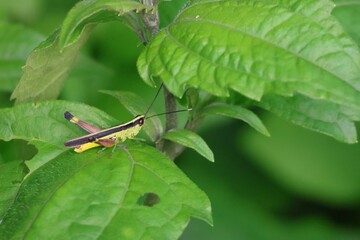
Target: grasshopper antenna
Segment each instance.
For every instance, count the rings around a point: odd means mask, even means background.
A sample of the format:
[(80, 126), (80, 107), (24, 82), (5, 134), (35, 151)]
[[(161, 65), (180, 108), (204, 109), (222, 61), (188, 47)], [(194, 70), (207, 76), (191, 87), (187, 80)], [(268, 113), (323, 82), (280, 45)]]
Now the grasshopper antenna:
[(166, 112), (158, 114), (152, 115), (148, 117), (144, 118), (147, 119), (152, 118), (152, 117), (164, 115), (174, 113), (183, 112), (190, 111), (193, 109), (191, 108), (187, 109), (179, 110), (174, 111)]
[(162, 90), (163, 84), (162, 82), (156, 94), (148, 108), (144, 115), (145, 116), (146, 116), (151, 108), (160, 92), (161, 88)]

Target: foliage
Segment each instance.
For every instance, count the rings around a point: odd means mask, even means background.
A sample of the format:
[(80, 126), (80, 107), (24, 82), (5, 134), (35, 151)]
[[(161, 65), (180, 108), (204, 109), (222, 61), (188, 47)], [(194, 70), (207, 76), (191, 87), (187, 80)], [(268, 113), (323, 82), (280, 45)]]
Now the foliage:
[[(330, 0), (276, 0), (258, 1), (218, 0), (160, 1), (160, 8), (150, 0), (82, 0), (68, 10), (61, 26), (46, 39), (34, 31), (7, 21), (0, 21), (0, 89), (6, 96), (12, 91), (11, 98), (16, 100), (14, 106), (0, 108), (0, 139), (6, 141), (25, 140), (37, 149), (34, 155), (27, 146), (25, 157), (7, 153), (2, 146), (0, 154), (0, 225), (1, 239), (63, 238), (64, 234), (72, 238), (167, 239), (178, 239), (193, 216), (212, 225), (211, 205), (208, 196), (171, 161), (187, 147), (193, 149), (211, 162), (235, 159), (238, 155), (218, 150), (240, 147), (269, 175), (286, 188), (310, 198), (337, 205), (356, 203), (360, 198), (360, 190), (357, 185), (359, 165), (352, 160), (345, 166), (340, 160), (342, 156), (323, 158), (327, 147), (336, 142), (326, 143), (323, 148), (316, 147), (316, 140), (308, 141), (309, 155), (294, 155), (308, 135), (291, 131), (285, 123), (278, 126), (272, 122), (274, 117), (263, 115), (269, 124), (264, 124), (257, 115), (258, 109), (264, 109), (300, 126), (329, 136), (344, 143), (357, 143), (355, 120), (360, 120), (360, 58), (358, 30), (352, 22), (358, 16), (358, 2), (340, 1), (336, 9)], [(65, 110), (74, 113), (78, 118), (102, 129), (117, 125), (120, 121), (103, 111), (122, 112), (111, 97), (115, 98), (133, 115), (146, 114), (144, 132), (148, 135), (146, 140), (129, 140), (113, 149), (91, 150), (78, 154), (64, 147), (64, 141), (84, 135), (83, 131), (63, 118)], [(136, 51), (131, 52), (137, 59), (136, 67), (141, 79), (152, 87), (164, 83), (165, 112), (176, 109), (176, 101), (184, 108), (192, 110), (187, 114), (166, 114), (165, 129), (160, 118), (156, 116), (158, 105), (148, 115), (147, 110), (155, 91), (140, 87), (134, 62), (129, 61), (119, 69), (115, 63), (118, 56), (126, 63), (122, 54), (130, 47), (106, 36), (122, 24), (130, 28), (144, 45), (139, 55)], [(274, 231), (276, 238), (287, 238), (268, 215), (258, 215), (251, 198), (241, 200), (242, 206), (233, 210), (245, 215), (240, 220), (240, 233), (249, 238), (266, 239), (267, 231)], [(243, 121), (264, 136), (252, 132), (240, 137), (219, 134), (209, 137), (215, 141), (208, 145), (195, 131), (204, 126), (208, 129), (203, 135), (211, 134), (223, 120), (217, 120), (213, 125), (205, 123), (210, 115), (219, 115)], [(266, 180), (254, 180), (251, 167), (245, 165), (243, 169), (250, 169), (249, 178), (262, 190), (259, 204), (268, 204), (265, 200), (278, 205), (274, 211), (288, 205), (290, 197), (268, 191)], [(205, 189), (212, 199), (220, 203), (219, 194), (234, 196), (213, 179), (204, 181), (218, 188), (215, 192)], [(245, 227), (248, 219), (251, 215), (260, 226), (271, 226), (262, 233)], [(307, 231), (321, 237), (342, 236), (341, 231)], [(178, 163), (185, 168), (189, 161), (195, 166), (209, 163), (194, 163), (187, 151)], [(112, 57), (106, 67), (99, 63), (107, 53)], [(299, 135), (299, 141), (289, 145), (289, 135)], [(92, 49), (92, 40), (103, 37), (103, 42)], [(195, 183), (202, 182), (202, 174), (191, 176)], [(322, 172), (323, 167), (331, 159), (333, 166)], [(329, 222), (320, 222), (323, 229), (331, 229)], [(122, 73), (129, 78), (118, 82)], [(316, 165), (312, 164), (317, 159), (326, 159)], [(97, 47), (101, 49), (94, 55), (91, 51)], [(339, 171), (339, 180), (331, 177)], [(228, 175), (226, 169), (219, 179)], [(136, 47), (137, 43), (133, 38), (130, 42)], [(335, 147), (331, 156), (337, 156)], [(285, 135), (282, 128), (290, 130)], [(296, 228), (289, 231), (296, 235)], [(126, 88), (131, 91), (116, 91)], [(113, 49), (114, 44), (121, 49)]]

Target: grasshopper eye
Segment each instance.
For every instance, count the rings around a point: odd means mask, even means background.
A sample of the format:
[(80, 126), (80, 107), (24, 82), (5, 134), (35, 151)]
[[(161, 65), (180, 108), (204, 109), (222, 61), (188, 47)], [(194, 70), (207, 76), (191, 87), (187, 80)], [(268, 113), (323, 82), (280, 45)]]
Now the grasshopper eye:
[(138, 123), (141, 127), (144, 123), (144, 118), (141, 118), (138, 120)]

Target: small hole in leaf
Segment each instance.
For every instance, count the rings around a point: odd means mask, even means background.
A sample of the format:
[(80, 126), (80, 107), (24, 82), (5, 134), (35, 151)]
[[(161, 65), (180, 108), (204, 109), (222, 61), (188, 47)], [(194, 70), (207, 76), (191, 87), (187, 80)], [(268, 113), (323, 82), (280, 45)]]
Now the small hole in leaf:
[(145, 193), (145, 194), (139, 197), (137, 203), (140, 205), (151, 207), (159, 203), (160, 201), (160, 197), (156, 193), (148, 192), (150, 193)]

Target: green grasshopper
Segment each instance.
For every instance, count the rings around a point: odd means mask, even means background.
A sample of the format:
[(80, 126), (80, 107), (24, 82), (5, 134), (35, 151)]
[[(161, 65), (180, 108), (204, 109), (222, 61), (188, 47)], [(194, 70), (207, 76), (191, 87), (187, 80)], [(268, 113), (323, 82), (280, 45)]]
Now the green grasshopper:
[(69, 112), (65, 112), (64, 115), (65, 119), (77, 125), (89, 133), (89, 134), (78, 138), (72, 139), (64, 143), (65, 147), (74, 148), (74, 151), (80, 153), (96, 147), (102, 146), (106, 148), (113, 147), (114, 145), (114, 149), (119, 142), (124, 142), (127, 138), (132, 139), (139, 133), (142, 128), (144, 124), (146, 119), (157, 116), (166, 114), (186, 111), (190, 111), (190, 109), (181, 110), (158, 114), (147, 117), (146, 116), (152, 106), (158, 95), (163, 85), (161, 85), (149, 107), (144, 115), (138, 115), (132, 120), (128, 122), (108, 128), (101, 130), (101, 129), (83, 121), (73, 115)]

